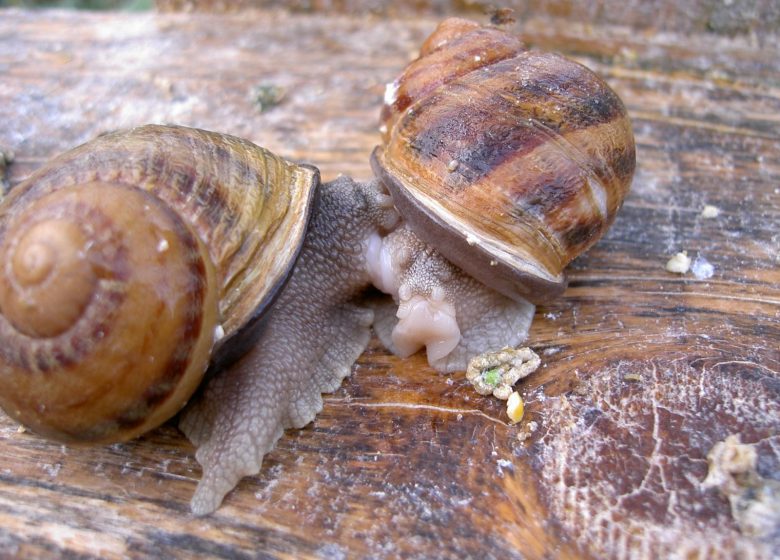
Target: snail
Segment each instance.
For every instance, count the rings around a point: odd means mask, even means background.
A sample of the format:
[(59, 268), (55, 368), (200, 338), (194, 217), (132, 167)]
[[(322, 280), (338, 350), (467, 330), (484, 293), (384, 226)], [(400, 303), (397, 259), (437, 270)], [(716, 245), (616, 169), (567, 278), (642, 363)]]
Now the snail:
[(10, 192), (0, 208), (0, 253), (4, 280), (0, 288), (0, 327), (3, 387), (0, 403), (11, 416), (38, 433), (60, 441), (99, 443), (127, 440), (159, 425), (178, 411), (199, 384), (210, 360), (223, 361), (250, 341), (252, 328), (292, 268), (304, 234), (318, 173), (311, 167), (293, 165), (244, 140), (187, 128), (149, 126), (126, 133), (108, 134), (58, 157)]
[[(233, 136), (176, 126), (151, 125), (104, 135), (52, 160), (11, 191), (0, 205), (0, 257), (3, 267), (0, 289), (0, 405), (9, 415), (43, 435), (66, 442), (97, 443), (133, 438), (181, 411), (179, 426), (194, 445), (203, 473), (190, 505), (197, 515), (212, 512), (242, 477), (258, 473), (263, 458), (286, 429), (306, 426), (323, 407), (322, 393), (336, 390), (368, 343), (372, 328), (391, 351), (403, 357), (425, 347), (430, 365), (442, 372), (462, 370), (471, 355), (524, 340), (537, 304), (565, 289), (564, 266), (606, 231), (629, 188), (634, 164), (634, 143), (626, 110), (616, 95), (589, 70), (560, 56), (526, 51), (511, 34), (463, 20), (446, 20), (424, 44), (420, 56), (388, 89), (382, 115), (383, 144), (371, 155), (377, 179), (364, 183), (342, 177), (321, 186), (316, 168), (290, 162)], [(388, 295), (368, 294), (371, 285)]]
[[(565, 266), (597, 241), (611, 225), (629, 189), (635, 166), (635, 145), (629, 117), (621, 100), (599, 77), (585, 67), (554, 53), (527, 51), (517, 38), (499, 29), (456, 18), (443, 21), (423, 45), (419, 55), (387, 89), (381, 115), (382, 146), (375, 148), (371, 159), (374, 172), (391, 193), (395, 204), (414, 234), (467, 274), (519, 304), (545, 302), (561, 294), (566, 287)], [(377, 333), (387, 347), (404, 356), (413, 348), (405, 340), (407, 316), (377, 322)], [(465, 369), (468, 357), (458, 351), (468, 347), (472, 355), (484, 352), (457, 340), (457, 327), (452, 325), (451, 354), (443, 358), (429, 350), (430, 365), (445, 371)], [(407, 286), (390, 291), (400, 303), (401, 314), (418, 303)], [(503, 340), (513, 346), (523, 340), (524, 335)], [(394, 253), (392, 236), (385, 240), (387, 253)], [(451, 302), (446, 301), (431, 305), (442, 310)], [(519, 307), (509, 313), (516, 318)]]

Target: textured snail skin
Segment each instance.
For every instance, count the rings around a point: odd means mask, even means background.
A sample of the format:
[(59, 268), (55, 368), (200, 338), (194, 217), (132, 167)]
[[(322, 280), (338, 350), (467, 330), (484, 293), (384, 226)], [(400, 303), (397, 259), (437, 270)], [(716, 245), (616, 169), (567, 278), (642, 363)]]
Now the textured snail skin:
[[(247, 334), (282, 286), (298, 254), (317, 181), (315, 169), (292, 165), (245, 141), (232, 137), (180, 127), (147, 126), (132, 131), (106, 135), (60, 156), (15, 188), (0, 206), (0, 261), (3, 265), (0, 287), (0, 405), (8, 414), (36, 432), (61, 441), (97, 443), (130, 439), (156, 426), (180, 410), (199, 384), (210, 360), (226, 361), (257, 334)], [(223, 335), (215, 346), (215, 331)]]
[(374, 330), (386, 348), (401, 357), (406, 357), (425, 347), (430, 366), (441, 372), (464, 371), (471, 358), (490, 349), (519, 345), (526, 337), (536, 308), (528, 302), (513, 300), (487, 287), (451, 263), (435, 248), (423, 242), (405, 223), (386, 236), (382, 242), (395, 266), (395, 285), (388, 288), (387, 284), (374, 281), (375, 286), (393, 295), (393, 299), (377, 300), (375, 304)]
[(371, 280), (365, 265), (365, 240), (372, 235), (387, 233), (399, 220), (391, 200), (375, 183), (362, 184), (343, 177), (318, 189), (315, 207), (299, 259), (288, 282), (269, 312), (259, 340), (240, 361), (211, 380), (198, 399), (185, 409), (179, 426), (198, 448), (196, 457), (203, 468), (203, 475), (191, 503), (193, 513), (204, 514), (213, 511), (241, 478), (259, 472), (263, 458), (287, 428), (300, 428), (312, 421), (323, 405), (321, 393), (337, 389), (369, 342), (374, 313), (363, 295)]
[(562, 292), (566, 284), (563, 270), (571, 260), (594, 244), (611, 225), (629, 189), (635, 166), (635, 145), (627, 111), (618, 96), (590, 70), (559, 55), (525, 50), (517, 39), (506, 33), (462, 20), (445, 20), (425, 44), (420, 55), (388, 89), (383, 112), (384, 145), (371, 156), (375, 172), (389, 188), (400, 211), (421, 239), (441, 249), (445, 257), (478, 279), (510, 297), (542, 302)]

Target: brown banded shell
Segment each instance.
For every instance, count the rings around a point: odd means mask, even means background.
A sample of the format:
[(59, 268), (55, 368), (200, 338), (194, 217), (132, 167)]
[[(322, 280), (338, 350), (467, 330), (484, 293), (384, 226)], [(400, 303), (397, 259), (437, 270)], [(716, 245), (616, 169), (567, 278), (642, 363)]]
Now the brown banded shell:
[(629, 119), (622, 101), (599, 77), (583, 66), (556, 54), (525, 50), (516, 38), (500, 30), (457, 19), (445, 20), (425, 43), (419, 56), (388, 89), (382, 114), (384, 145), (375, 150), (371, 161), (375, 171), (391, 191), (396, 204), (417, 234), (470, 274), (507, 295), (541, 302), (565, 290), (564, 268), (574, 258), (595, 243), (610, 226), (629, 189), (635, 166), (635, 144)]
[(210, 358), (227, 361), (252, 337), (251, 329), (286, 279), (302, 244), (318, 174), (313, 168), (294, 165), (248, 142), (229, 136), (181, 127), (149, 126), (106, 135), (57, 157), (14, 189), (0, 206), (0, 261), (3, 265), (0, 289), (0, 405), (8, 414), (35, 431), (52, 438), (72, 442), (102, 442), (129, 439), (162, 423), (184, 405), (204, 375)]

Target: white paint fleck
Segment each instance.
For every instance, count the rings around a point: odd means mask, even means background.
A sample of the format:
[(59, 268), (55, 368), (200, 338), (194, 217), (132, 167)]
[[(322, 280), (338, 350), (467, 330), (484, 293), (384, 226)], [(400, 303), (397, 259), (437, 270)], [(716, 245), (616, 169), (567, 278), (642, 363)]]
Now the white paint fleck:
[(61, 469), (62, 465), (61, 463), (52, 464), (54, 465), (46, 463), (42, 465), (42, 469), (46, 472), (47, 475), (53, 478), (57, 477)]
[(386, 84), (384, 95), (384, 103), (387, 105), (391, 105), (395, 103), (399, 89), (399, 85), (397, 81), (396, 81)]
[(347, 550), (335, 543), (328, 543), (320, 547), (316, 554), (323, 558), (329, 558), (335, 560), (344, 560), (348, 557)]
[(707, 204), (704, 207), (700, 215), (703, 218), (708, 218), (706, 219), (714, 218), (718, 217), (720, 213), (720, 209), (715, 206)]
[(703, 257), (701, 256), (697, 256), (692, 265), (691, 269), (695, 277), (700, 280), (705, 279), (711, 278), (714, 273), (714, 266)]
[(503, 477), (503, 470), (505, 469), (511, 471), (513, 470), (513, 464), (510, 460), (500, 459), (497, 462), (497, 470), (499, 475)]

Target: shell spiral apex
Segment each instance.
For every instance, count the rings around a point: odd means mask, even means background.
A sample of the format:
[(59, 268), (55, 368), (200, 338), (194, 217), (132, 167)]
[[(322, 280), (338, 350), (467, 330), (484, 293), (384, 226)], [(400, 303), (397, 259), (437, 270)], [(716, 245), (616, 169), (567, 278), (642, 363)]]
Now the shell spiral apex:
[(382, 114), (383, 145), (371, 156), (374, 169), (393, 194), (394, 200), (418, 236), (440, 248), (447, 258), (474, 276), (508, 296), (541, 302), (565, 289), (564, 267), (575, 257), (589, 248), (608, 230), (629, 189), (635, 166), (635, 143), (625, 105), (606, 83), (584, 66), (558, 55), (526, 50), (516, 38), (500, 30), (457, 19), (445, 20), (423, 46), (421, 54), (389, 88)]
[[(0, 260), (3, 264), (0, 288), (0, 405), (8, 414), (38, 433), (67, 442), (105, 442), (129, 439), (159, 425), (181, 409), (198, 386), (211, 359), (234, 352), (251, 337), (251, 328), (290, 272), (302, 239), (318, 174), (309, 168), (292, 165), (252, 144), (232, 137), (180, 127), (149, 126), (104, 136), (60, 156), (15, 188), (0, 204)], [(216, 342), (217, 329), (225, 334)]]
[(174, 401), (178, 385), (189, 382), (193, 390), (204, 371), (217, 318), (215, 273), (199, 242), (180, 217), (147, 192), (118, 184), (91, 182), (45, 193), (9, 218), (0, 232), (0, 257), (6, 264), (0, 301), (3, 372), (2, 406), (9, 414), (35, 431), (56, 439), (95, 441), (114, 438), (117, 433), (132, 437), (161, 422), (158, 405)]

